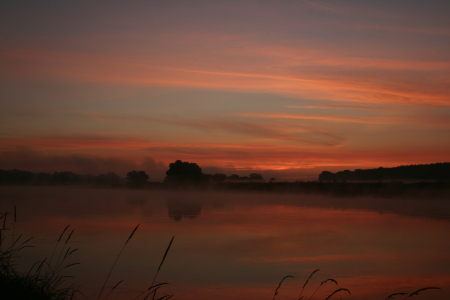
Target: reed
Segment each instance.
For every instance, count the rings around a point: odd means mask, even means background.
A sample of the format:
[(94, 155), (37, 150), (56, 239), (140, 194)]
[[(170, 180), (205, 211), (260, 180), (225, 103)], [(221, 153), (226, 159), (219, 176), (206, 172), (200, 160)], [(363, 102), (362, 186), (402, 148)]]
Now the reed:
[(17, 218), (16, 207), (15, 203), (14, 205), (13, 220), (13, 230), (11, 242), (13, 244), (15, 236), (15, 230)]
[(326, 300), (330, 299), (333, 295), (339, 292), (344, 291), (348, 292), (349, 295), (351, 295), (350, 291), (348, 289), (344, 288), (341, 288), (336, 290), (328, 296), (325, 300)]
[(423, 291), (435, 289), (441, 289), (438, 287), (426, 287), (415, 291), (413, 293), (409, 294), (403, 292), (399, 292), (391, 294), (384, 299), (387, 300), (392, 299), (396, 296), (408, 295), (404, 298), (404, 300), (416, 295), (419, 295), (419, 293), (423, 292)]
[(422, 288), (408, 295), (405, 299), (410, 298), (412, 296), (417, 295), (421, 292), (426, 291), (424, 290), (439, 289), (441, 288), (437, 287), (424, 287), (426, 288)]
[[(151, 284), (149, 288), (142, 292), (135, 298), (133, 299), (135, 300), (139, 298), (146, 293), (148, 294), (142, 299), (146, 300), (149, 298), (152, 293), (153, 293), (153, 300), (156, 296), (156, 293), (159, 288), (163, 285), (164, 285), (168, 283), (162, 283), (154, 285), (158, 274), (163, 264), (172, 244), (175, 236), (173, 236), (167, 248), (160, 264), (158, 268)], [(169, 298), (165, 298), (167, 299), (171, 298), (173, 296), (172, 294)], [(168, 295), (167, 295), (165, 296), (170, 296)]]
[(316, 272), (320, 271), (320, 269), (317, 269), (313, 271), (308, 278), (304, 284), (298, 298), (298, 300), (300, 300), (304, 297), (302, 296), (301, 296), (304, 290), (304, 289), (308, 283), (309, 281)]
[[(63, 284), (67, 276), (59, 276), (47, 263), (45, 259), (32, 267), (26, 275), (22, 275), (16, 271), (11, 263), (14, 255), (20, 250), (29, 246), (25, 244), (31, 240), (29, 239), (21, 243), (19, 248), (9, 248), (1, 252), (0, 262), (1, 266), (0, 271), (0, 299), (5, 300), (32, 299), (41, 300), (65, 300), (72, 299), (77, 292), (77, 288), (72, 285), (63, 288)], [(16, 245), (20, 237), (12, 244)], [(33, 273), (34, 266), (38, 266)], [(70, 263), (66, 268), (71, 266)]]
[[(69, 246), (69, 242), (74, 233), (74, 229), (65, 237), (70, 225), (67, 225), (61, 233), (53, 249), (50, 259), (45, 258), (41, 261), (37, 261), (28, 271), (27, 275), (22, 275), (15, 271), (12, 264), (14, 255), (19, 251), (27, 247), (33, 247), (27, 244), (33, 239), (30, 238), (19, 244), (22, 234), (15, 240), (13, 231), (11, 246), (5, 248), (5, 236), (2, 232), (9, 229), (6, 226), (6, 220), (9, 212), (0, 214), (0, 250), (0, 299), (5, 300), (20, 300), (24, 299), (43, 300), (66, 300), (73, 299), (76, 293), (88, 299), (84, 294), (79, 291), (73, 284), (63, 288), (62, 285), (69, 276), (62, 276), (61, 271), (79, 264), (80, 263), (66, 263), (67, 259), (79, 249), (77, 248), (73, 249)], [(156, 279), (162, 267), (174, 240), (173, 236), (165, 252), (159, 265), (150, 287), (141, 294), (148, 293), (143, 299), (147, 299), (152, 295), (155, 300), (157, 290), (168, 283), (159, 283), (155, 284)], [(133, 230), (125, 242), (115, 260), (98, 295), (97, 300), (101, 299), (106, 285), (114, 269), (126, 246), (134, 235), (140, 224), (138, 224)], [(102, 300), (106, 300), (123, 281), (121, 280), (115, 284)], [(170, 299), (174, 295), (164, 295), (157, 300), (165, 300)], [(17, 211), (14, 205), (14, 229), (17, 218)], [(58, 251), (59, 253), (57, 259), (53, 261)], [(58, 249), (62, 242), (62, 248)]]
[(58, 246), (58, 245), (67, 229), (69, 228), (70, 224), (66, 226), (60, 235), (57, 241), (57, 243), (56, 243), (51, 255), (50, 260), (50, 264), (51, 264), (54, 254)]
[[(14, 267), (14, 259), (18, 252), (28, 247), (32, 247), (29, 243), (33, 238), (29, 238), (22, 242), (22, 234), (16, 240), (15, 235), (15, 224), (17, 221), (17, 209), (14, 204), (13, 225), (13, 231), (11, 235), (11, 243), (7, 248), (5, 242), (5, 235), (0, 240), (0, 299), (5, 300), (19, 300), (23, 299), (44, 300), (71, 300), (78, 291), (74, 284), (64, 287), (65, 279), (71, 276), (61, 276), (60, 271), (78, 264), (79, 263), (71, 263), (64, 265), (66, 260), (74, 251), (66, 251), (64, 256), (59, 262), (52, 266), (46, 259), (37, 262), (31, 267), (26, 275), (21, 274), (16, 271)], [(0, 231), (7, 230), (6, 225), (6, 218), (9, 213), (7, 212), (0, 216), (0, 220), (3, 219), (3, 226)], [(69, 237), (65, 244), (69, 241)]]
[[(55, 265), (55, 269), (60, 269), (60, 267), (62, 264), (64, 260), (67, 256), (70, 249), (70, 246), (69, 248), (66, 252), (66, 254), (61, 262), (60, 261), (62, 254), (64, 251), (74, 231), (74, 228), (70, 233), (66, 240), (65, 241), (57, 259)], [(51, 263), (52, 262), (48, 263), (51, 264)]]
[(279, 293), (278, 291), (282, 284), (285, 279), (290, 278), (294, 278), (293, 276), (289, 275), (285, 276), (279, 283), (278, 286), (275, 291), (273, 298), (273, 300), (275, 300), (275, 298), (278, 294)]
[(385, 300), (387, 300), (391, 299), (396, 296), (402, 295), (406, 295), (408, 293), (404, 293), (400, 292), (401, 293), (394, 293), (385, 298)]
[(120, 285), (123, 281), (123, 279), (121, 280), (115, 285), (113, 287), (104, 298), (104, 300)]
[[(138, 224), (134, 229), (126, 241), (118, 255), (115, 260), (109, 272), (103, 285), (97, 298), (97, 300), (99, 300), (107, 283), (112, 272), (118, 260), (121, 255), (127, 244), (133, 236), (140, 224)], [(105, 297), (106, 298), (108, 295)]]
[(311, 300), (316, 293), (320, 288), (321, 287), (326, 283), (329, 282), (333, 282), (337, 285), (338, 285), (337, 281), (333, 279), (329, 278), (331, 279), (327, 279), (321, 282), (320, 284), (313, 293), (309, 299), (310, 300)]

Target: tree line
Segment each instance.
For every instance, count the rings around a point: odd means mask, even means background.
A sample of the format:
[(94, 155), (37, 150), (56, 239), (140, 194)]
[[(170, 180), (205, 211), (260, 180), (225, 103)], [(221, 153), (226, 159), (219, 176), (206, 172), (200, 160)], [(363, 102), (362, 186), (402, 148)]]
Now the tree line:
[(390, 168), (385, 168), (381, 167), (376, 169), (357, 169), (353, 171), (347, 170), (341, 171), (334, 173), (327, 171), (323, 171), (319, 176), (319, 180), (328, 181), (338, 180), (359, 181), (374, 181), (397, 180), (450, 180), (450, 163), (437, 163), (435, 164), (425, 164), (401, 166)]
[(46, 173), (43, 172), (39, 173), (34, 173), (27, 171), (23, 171), (15, 169), (11, 170), (0, 170), (0, 185), (116, 185), (120, 183), (121, 179), (115, 172), (109, 172), (105, 174), (93, 175), (88, 174), (84, 175), (80, 175), (69, 171), (62, 172)]
[[(14, 169), (15, 170), (0, 170), (0, 185), (110, 185), (119, 185), (122, 180), (115, 172), (109, 172), (105, 174), (93, 175), (88, 174), (84, 175), (76, 174), (70, 171), (50, 173), (36, 173)], [(236, 181), (263, 181), (262, 175), (257, 173), (252, 173), (248, 176), (241, 176), (234, 174), (228, 176), (222, 173), (210, 174), (203, 173), (200, 167), (195, 163), (183, 162), (180, 159), (169, 165), (164, 182), (166, 185), (181, 184), (193, 184), (213, 182)], [(148, 184), (149, 176), (143, 171), (138, 171), (134, 170), (127, 173), (126, 181), (129, 186), (136, 187), (142, 187)]]

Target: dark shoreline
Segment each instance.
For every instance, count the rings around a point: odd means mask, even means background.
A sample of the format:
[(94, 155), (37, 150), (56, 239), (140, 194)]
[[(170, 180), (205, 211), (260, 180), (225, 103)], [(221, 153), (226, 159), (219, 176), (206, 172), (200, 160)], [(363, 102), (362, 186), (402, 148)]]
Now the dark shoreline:
[(226, 191), (249, 192), (289, 193), (300, 194), (314, 194), (343, 197), (373, 196), (387, 198), (399, 197), (414, 198), (443, 198), (450, 199), (450, 181), (423, 181), (413, 182), (391, 181), (365, 182), (327, 181), (308, 181), (286, 182), (252, 182), (210, 182), (188, 183), (178, 183), (148, 182), (138, 187), (125, 184), (102, 185), (90, 184), (35, 184), (31, 183), (25, 184), (4, 184), (0, 186), (38, 186), (59, 187), (63, 186), (72, 187), (99, 188), (128, 189), (159, 190), (190, 191)]

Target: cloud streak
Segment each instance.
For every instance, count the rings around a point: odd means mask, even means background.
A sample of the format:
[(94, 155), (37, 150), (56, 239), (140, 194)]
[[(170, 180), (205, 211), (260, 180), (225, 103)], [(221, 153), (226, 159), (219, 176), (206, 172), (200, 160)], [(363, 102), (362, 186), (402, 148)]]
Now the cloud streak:
[(147, 2), (133, 3), (125, 15), (122, 8), (113, 3), (105, 7), (85, 1), (75, 7), (60, 5), (49, 7), (43, 4), (27, 7), (11, 2), (4, 5), (0, 13), (1, 32), (0, 63), (0, 151), (33, 150), (48, 155), (130, 159), (142, 160), (147, 156), (166, 164), (178, 159), (190, 160), (209, 167), (243, 169), (290, 170), (323, 166), (374, 166), (449, 161), (450, 103), (450, 68), (447, 12), (450, 6), (442, 1), (424, 4), (417, 1), (406, 5), (399, 2), (343, 2), (332, 4), (317, 0), (304, 0), (295, 2), (265, 2), (213, 3), (202, 5), (175, 1), (171, 4)]
[[(83, 82), (93, 82), (106, 84), (175, 86), (193, 88), (219, 89), (236, 91), (263, 92), (300, 97), (314, 97), (318, 99), (326, 99), (357, 102), (418, 104), (427, 105), (449, 105), (448, 98), (449, 93), (448, 82), (440, 73), (450, 71), (450, 62), (432, 62), (384, 61), (364, 59), (318, 59), (312, 64), (316, 67), (321, 66), (322, 70), (311, 72), (301, 70), (305, 67), (312, 66), (311, 57), (307, 57), (304, 61), (293, 60), (289, 66), (270, 55), (267, 59), (281, 65), (270, 69), (263, 65), (238, 66), (227, 57), (221, 64), (222, 71), (212, 70), (209, 66), (204, 67), (159, 65), (152, 60), (126, 55), (115, 56), (37, 51), (14, 49), (0, 53), (3, 59), (11, 60), (15, 67), (13, 69), (6, 64), (6, 68), (0, 74), (4, 78), (39, 78), (51, 80), (77, 80)], [(397, 78), (388, 81), (377, 73), (379, 68), (387, 70), (407, 71), (413, 69), (422, 77), (431, 71), (436, 72), (434, 83), (414, 79), (406, 84)], [(348, 68), (352, 66), (355, 70), (349, 73)], [(226, 71), (232, 69), (242, 69), (242, 71)], [(243, 55), (250, 56), (254, 54), (250, 52)], [(342, 72), (336, 72), (336, 68), (341, 68)]]
[(242, 121), (223, 121), (179, 119), (175, 120), (167, 119), (160, 119), (148, 117), (136, 116), (123, 116), (101, 115), (88, 115), (99, 120), (140, 121), (153, 122), (194, 128), (201, 131), (213, 134), (219, 132), (223, 132), (241, 135), (257, 140), (270, 141), (288, 141), (300, 144), (337, 147), (343, 145), (346, 140), (344, 138), (332, 133), (308, 129), (310, 128), (296, 126), (295, 130), (276, 124), (268, 124), (264, 125)]

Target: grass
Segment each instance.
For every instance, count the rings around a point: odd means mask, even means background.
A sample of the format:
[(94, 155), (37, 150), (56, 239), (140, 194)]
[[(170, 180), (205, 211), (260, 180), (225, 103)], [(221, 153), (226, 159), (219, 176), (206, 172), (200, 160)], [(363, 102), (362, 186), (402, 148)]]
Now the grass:
[[(8, 212), (0, 213), (0, 225), (2, 220), (3, 225), (0, 229), (0, 300), (73, 300), (77, 294), (88, 299), (74, 284), (66, 285), (66, 279), (72, 277), (62, 275), (62, 271), (80, 263), (67, 263), (68, 258), (79, 249), (78, 248), (72, 249), (68, 244), (74, 232), (73, 228), (68, 235), (64, 236), (71, 225), (66, 226), (60, 235), (56, 243), (49, 260), (45, 259), (37, 262), (31, 267), (27, 274), (20, 273), (15, 270), (14, 259), (18, 257), (18, 252), (25, 248), (33, 246), (28, 245), (32, 238), (26, 240), (21, 242), (22, 235), (14, 239), (16, 220), (17, 222), (16, 206), (14, 205), (12, 240), (10, 245), (6, 245), (8, 240), (3, 232), (11, 230), (6, 227), (7, 222)], [(143, 300), (148, 300), (151, 295), (154, 300), (157, 292), (160, 288), (169, 283), (159, 283), (155, 284), (158, 274), (166, 258), (175, 236), (173, 236), (167, 248), (150, 286), (133, 299), (137, 300), (143, 296)], [(139, 223), (131, 233), (116, 258), (112, 266), (98, 295), (97, 300), (106, 300), (123, 281), (122, 279), (112, 287), (106, 295), (102, 298), (103, 293), (116, 264), (129, 241), (133, 237), (139, 226)], [(165, 295), (156, 299), (160, 300), (165, 300), (169, 299), (174, 295)]]
[[(319, 271), (321, 269), (317, 269), (312, 272), (303, 285), (299, 295), (298, 300), (303, 300), (305, 296), (302, 296), (303, 292), (309, 281), (313, 276), (313, 275)], [(307, 299), (311, 300), (319, 289), (326, 283), (329, 282), (333, 282), (337, 285), (338, 285), (337, 281), (333, 279), (328, 279), (326, 280), (321, 282), (312, 295)], [(286, 278), (294, 278), (293, 276), (289, 275), (283, 278), (279, 283), (277, 288), (276, 288), (273, 300), (275, 300), (275, 297), (279, 294), (279, 290), (283, 282)], [(330, 299), (333, 295), (339, 292), (344, 291), (348, 292), (349, 295), (351, 295), (350, 291), (348, 289), (344, 288), (339, 288), (329, 295), (325, 300), (326, 300)]]
[(11, 240), (11, 244), (7, 245), (7, 240), (3, 232), (11, 230), (5, 226), (9, 212), (0, 215), (0, 220), (3, 220), (3, 225), (0, 231), (0, 298), (4, 300), (66, 300), (73, 299), (78, 290), (74, 285), (65, 285), (65, 281), (69, 277), (61, 275), (62, 270), (68, 268), (78, 263), (67, 264), (66, 261), (77, 249), (72, 249), (66, 245), (70, 239), (71, 235), (67, 238), (56, 262), (52, 264), (46, 260), (36, 262), (30, 269), (27, 274), (22, 274), (16, 271), (14, 267), (14, 259), (17, 258), (18, 252), (25, 248), (30, 247), (29, 243), (32, 238), (22, 241), (21, 234), (16, 240), (14, 236), (17, 218), (16, 213), (16, 208), (14, 205), (13, 224), (13, 231)]
[[(408, 295), (402, 300), (405, 300), (411, 297), (428, 290), (441, 289), (438, 287), (426, 287), (417, 290), (409, 294), (408, 293), (400, 292), (394, 293), (385, 298), (384, 300), (388, 300), (393, 299), (397, 296), (401, 296)], [(305, 296), (302, 296), (304, 290), (309, 281), (315, 273), (321, 270), (316, 268), (310, 275), (307, 279), (302, 287), (298, 300), (306, 300)], [(332, 282), (338, 285), (337, 280), (330, 278), (322, 281), (309, 298), (306, 299), (311, 300), (319, 289), (327, 282)], [(340, 292), (347, 292), (351, 296), (350, 290), (343, 288), (338, 288), (325, 298), (324, 300), (328, 300), (332, 298), (336, 294)], [(275, 291), (274, 295), (273, 300), (275, 300), (275, 297), (279, 294), (279, 290), (283, 283), (285, 279), (290, 278), (294, 278), (293, 276), (287, 275), (280, 281)]]

